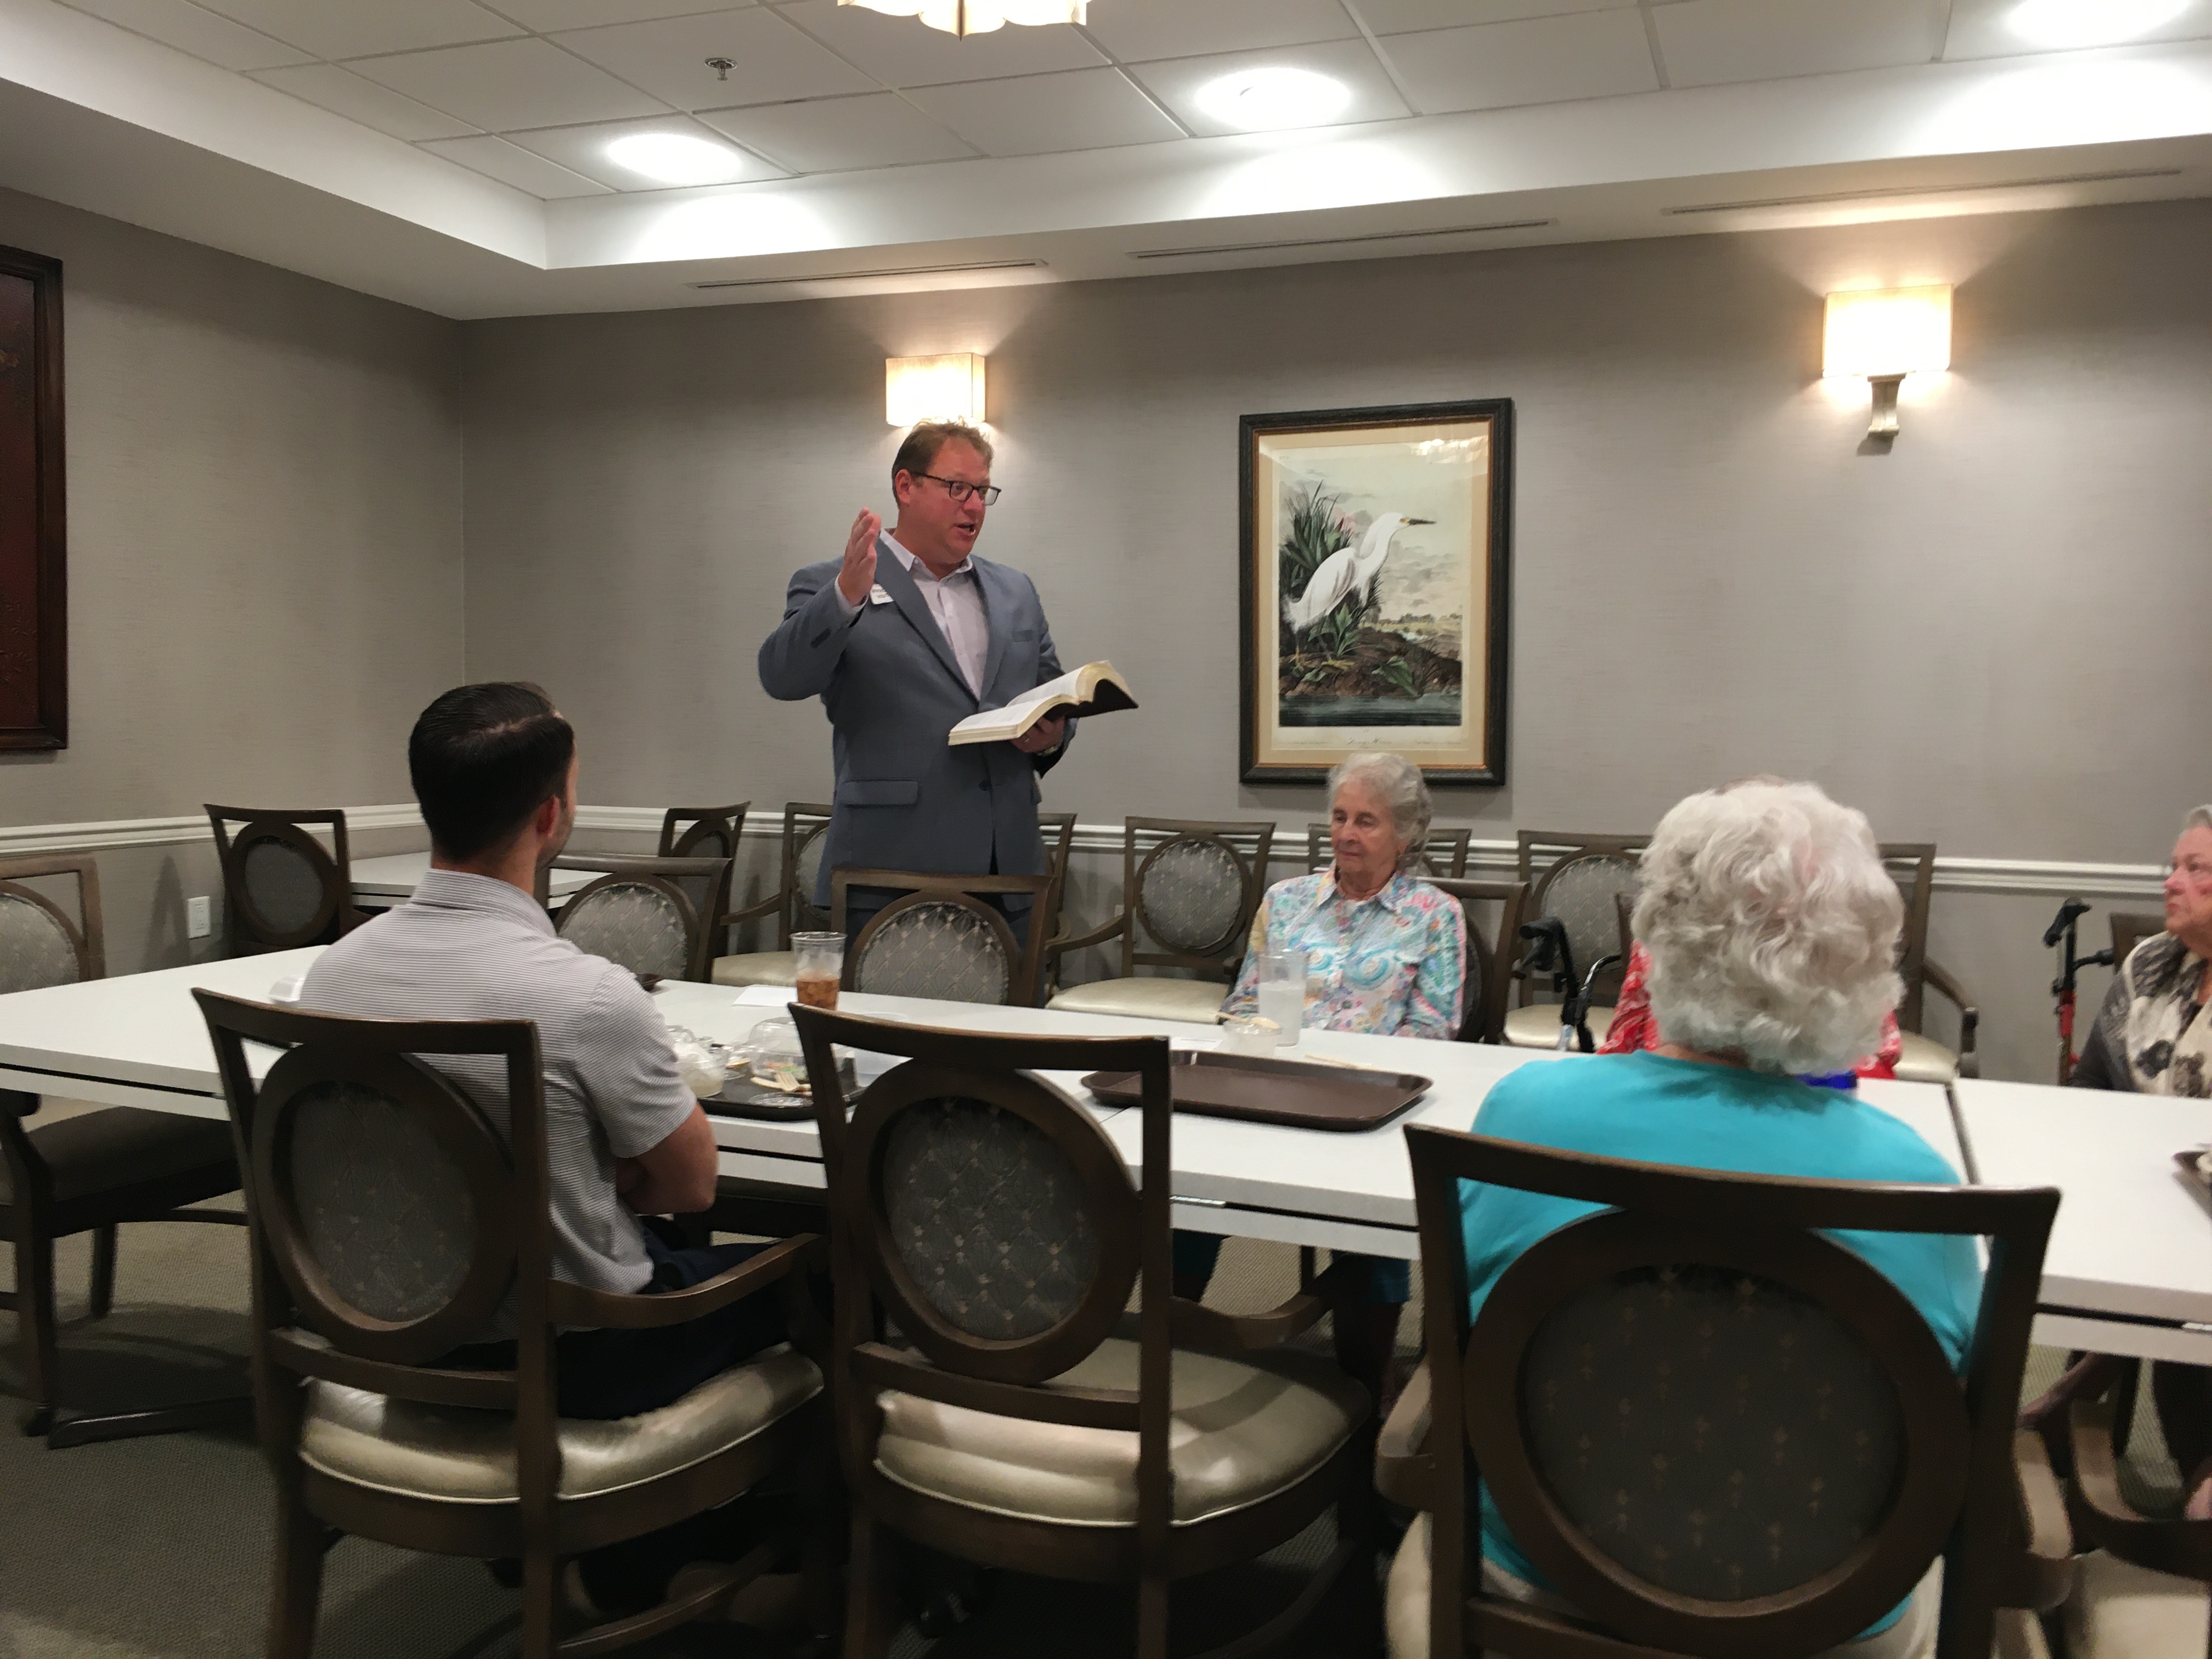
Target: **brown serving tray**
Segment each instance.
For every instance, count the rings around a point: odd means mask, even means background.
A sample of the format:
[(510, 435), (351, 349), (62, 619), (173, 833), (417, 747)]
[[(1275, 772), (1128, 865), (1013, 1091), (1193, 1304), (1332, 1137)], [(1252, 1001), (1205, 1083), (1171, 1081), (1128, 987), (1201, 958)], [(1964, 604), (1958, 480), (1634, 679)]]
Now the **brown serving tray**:
[[(731, 1078), (717, 1095), (702, 1100), (701, 1104), (709, 1115), (777, 1121), (811, 1120), (816, 1115), (811, 1097), (797, 1097), (776, 1091), (752, 1080)], [(848, 1058), (840, 1063), (839, 1076), (848, 1101), (860, 1091), (854, 1064)]]
[[(1241, 1119), (1296, 1127), (1340, 1132), (1362, 1132), (1379, 1127), (1420, 1100), (1432, 1086), (1429, 1077), (1324, 1064), (1189, 1050), (1176, 1055), (1171, 1071), (1174, 1109), (1178, 1111)], [(1140, 1078), (1134, 1073), (1098, 1073), (1082, 1079), (1083, 1085), (1103, 1103), (1134, 1106), (1141, 1102)]]

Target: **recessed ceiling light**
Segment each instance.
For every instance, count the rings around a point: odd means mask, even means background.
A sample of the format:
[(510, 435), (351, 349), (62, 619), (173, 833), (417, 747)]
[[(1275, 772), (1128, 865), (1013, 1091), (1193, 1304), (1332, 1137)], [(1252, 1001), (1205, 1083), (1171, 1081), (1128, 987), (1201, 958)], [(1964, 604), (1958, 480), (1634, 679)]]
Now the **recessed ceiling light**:
[(2084, 47), (2118, 43), (2137, 38), (2176, 19), (2187, 10), (2191, 0), (2021, 0), (2007, 15), (2011, 31), (2034, 45), (2051, 48)]
[(647, 179), (673, 186), (726, 182), (738, 178), (744, 169), (744, 157), (731, 148), (701, 138), (672, 132), (643, 132), (617, 137), (608, 143), (604, 153), (615, 163)]
[(1207, 114), (1228, 125), (1248, 131), (1275, 130), (1325, 125), (1339, 117), (1351, 100), (1351, 88), (1334, 78), (1309, 70), (1285, 67), (1264, 67), (1231, 73), (1207, 83), (1198, 92), (1198, 103)]

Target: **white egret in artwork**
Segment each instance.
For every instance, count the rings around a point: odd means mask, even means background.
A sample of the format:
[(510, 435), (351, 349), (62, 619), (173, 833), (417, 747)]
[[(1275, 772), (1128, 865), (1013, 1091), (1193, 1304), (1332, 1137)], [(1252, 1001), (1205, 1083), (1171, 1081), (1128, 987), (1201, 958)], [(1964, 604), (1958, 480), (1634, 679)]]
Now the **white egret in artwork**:
[(1431, 524), (1432, 520), (1389, 513), (1376, 517), (1356, 546), (1342, 548), (1321, 562), (1297, 599), (1284, 599), (1283, 615), (1294, 634), (1304, 634), (1332, 613), (1349, 597), (1358, 592), (1363, 603), (1371, 592), (1397, 532), (1405, 526)]

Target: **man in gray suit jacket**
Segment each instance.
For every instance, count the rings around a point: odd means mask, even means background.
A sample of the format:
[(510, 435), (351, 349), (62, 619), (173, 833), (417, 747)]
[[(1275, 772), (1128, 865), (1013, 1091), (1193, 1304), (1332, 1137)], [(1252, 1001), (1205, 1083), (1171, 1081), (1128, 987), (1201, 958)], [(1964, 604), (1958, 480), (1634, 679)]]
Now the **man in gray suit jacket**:
[[(835, 803), (814, 902), (827, 905), (833, 868), (854, 866), (965, 874), (1042, 874), (1047, 866), (1036, 817), (1039, 775), (1056, 763), (1073, 737), (1073, 720), (1044, 720), (1016, 740), (949, 747), (946, 734), (960, 719), (1002, 706), (1061, 672), (1038, 595), (1025, 574), (971, 556), (988, 506), (1000, 493), (989, 482), (992, 446), (979, 430), (954, 422), (921, 422), (909, 433), (893, 463), (892, 484), (899, 516), (888, 535), (876, 513), (860, 511), (842, 557), (805, 567), (790, 579), (783, 621), (760, 647), (757, 668), (764, 690), (783, 702), (820, 696), (834, 730)], [(874, 889), (848, 898), (848, 937), (893, 895)]]

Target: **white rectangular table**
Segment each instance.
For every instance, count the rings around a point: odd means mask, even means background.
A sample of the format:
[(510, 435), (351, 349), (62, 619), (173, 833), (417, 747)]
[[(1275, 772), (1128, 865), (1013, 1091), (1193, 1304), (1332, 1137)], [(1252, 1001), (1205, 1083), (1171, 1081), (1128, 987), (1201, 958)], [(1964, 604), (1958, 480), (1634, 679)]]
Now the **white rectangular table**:
[[(387, 908), (407, 900), (430, 867), (430, 853), (424, 851), (353, 860), (350, 865), (353, 902), (357, 908)], [(548, 872), (549, 899), (556, 904), (599, 878), (597, 872), (556, 868)]]
[(2212, 1102), (1963, 1079), (1953, 1085), (1976, 1180), (1998, 1186), (2057, 1186), (2063, 1194), (2046, 1252), (2034, 1338), (2051, 1346), (2212, 1364), (2212, 1217), (2173, 1167), (2173, 1153), (2212, 1141)]
[[(1174, 1129), (1175, 1221), (1190, 1229), (1409, 1258), (1418, 1255), (1411, 1176), (1401, 1133), (1407, 1121), (1467, 1128), (1492, 1082), (1520, 1064), (1589, 1062), (1538, 1051), (1311, 1031), (1289, 1053), (1324, 1054), (1435, 1079), (1432, 1092), (1407, 1117), (1364, 1134), (1307, 1131), (1222, 1119), (1179, 1115)], [(319, 951), (313, 947), (0, 997), (0, 1088), (217, 1117), (226, 1115), (210, 1047), (191, 990), (199, 986), (261, 1000), (276, 980), (304, 972)], [(1209, 1029), (1183, 1024), (848, 994), (842, 1005), (850, 1012), (975, 1031), (1075, 1035), (1161, 1035), (1204, 1043)], [(824, 1181), (813, 1123), (714, 1117), (722, 1174), (777, 1188), (819, 1189)], [(719, 1041), (736, 1042), (781, 1006), (741, 1003), (727, 988), (671, 981), (655, 997), (668, 1021)], [(1935, 1085), (1884, 1084), (1866, 1086), (1868, 1098), (1909, 1122), (1957, 1166), (1965, 1168), (1945, 1093)], [(1097, 1107), (1097, 1117), (1133, 1172), (1138, 1164), (1138, 1115)]]

